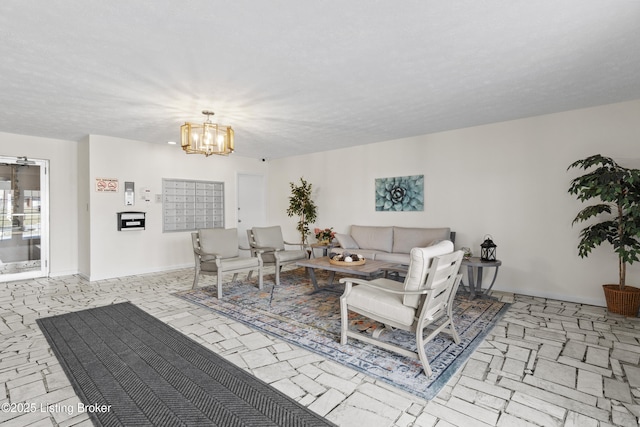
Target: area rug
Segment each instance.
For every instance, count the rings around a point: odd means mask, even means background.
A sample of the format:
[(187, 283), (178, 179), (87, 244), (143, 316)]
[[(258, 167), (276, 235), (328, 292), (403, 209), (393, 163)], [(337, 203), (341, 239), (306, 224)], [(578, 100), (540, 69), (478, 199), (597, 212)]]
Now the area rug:
[[(280, 286), (273, 286), (273, 277), (266, 276), (263, 292), (259, 290), (255, 281), (224, 283), (223, 288), (223, 299), (218, 300), (215, 286), (179, 292), (174, 295), (209, 309), (254, 328), (311, 351), (425, 399), (433, 398), (457, 370), (464, 363), (506, 311), (510, 305), (487, 299), (468, 300), (465, 292), (461, 290), (456, 296), (454, 308), (454, 321), (462, 342), (457, 346), (448, 334), (442, 333), (425, 345), (426, 353), (433, 372), (433, 376), (427, 379), (420, 362), (351, 338), (346, 345), (340, 345), (340, 316), (339, 299), (342, 285), (316, 293), (303, 268), (281, 273)], [(385, 332), (379, 338), (415, 350), (415, 335), (401, 330)], [(350, 312), (350, 329), (358, 328), (363, 334), (370, 334), (382, 325)], [(327, 273), (321, 271), (316, 273), (319, 283), (326, 283)]]
[(96, 425), (121, 426), (328, 426), (332, 424), (267, 384), (256, 378), (130, 303), (122, 303), (36, 320), (83, 403), (63, 410), (72, 414), (86, 411)]

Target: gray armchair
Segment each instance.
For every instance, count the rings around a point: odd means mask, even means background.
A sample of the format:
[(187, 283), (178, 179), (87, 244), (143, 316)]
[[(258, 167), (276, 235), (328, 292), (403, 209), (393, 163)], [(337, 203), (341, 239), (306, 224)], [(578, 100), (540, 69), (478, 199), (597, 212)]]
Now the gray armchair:
[[(425, 344), (442, 331), (449, 333), (457, 344), (460, 340), (453, 322), (452, 310), (453, 300), (462, 276), (458, 273), (463, 255), (462, 251), (453, 252), (453, 243), (448, 240), (426, 248), (412, 248), (410, 255), (410, 264), (404, 283), (382, 278), (369, 281), (353, 278), (344, 278), (339, 281), (345, 284), (345, 290), (340, 299), (341, 315), (341, 344), (346, 344), (348, 337), (354, 338), (421, 361), (426, 375), (430, 377), (432, 372), (425, 353)], [(417, 352), (379, 340), (380, 333), (393, 328), (414, 332), (416, 336)], [(384, 324), (385, 328), (379, 329), (371, 337), (362, 333), (349, 330), (348, 311), (355, 312)], [(434, 329), (425, 339), (424, 329)], [(437, 327), (431, 326), (438, 321)]]
[(197, 287), (200, 274), (217, 275), (217, 291), (218, 299), (222, 298), (222, 282), (224, 273), (233, 273), (233, 280), (237, 280), (238, 272), (247, 271), (249, 279), (253, 270), (258, 270), (259, 278), (259, 289), (263, 288), (263, 265), (260, 251), (252, 251), (254, 256), (240, 257), (239, 249), (250, 250), (250, 248), (240, 248), (236, 228), (229, 229), (213, 228), (211, 229), (203, 229), (192, 233), (192, 239), (195, 262), (195, 274), (192, 289)]
[[(283, 266), (294, 263), (300, 260), (307, 259), (307, 254), (302, 243), (292, 243), (284, 241), (280, 226), (256, 227), (247, 230), (248, 240), (253, 253), (259, 251), (263, 251), (262, 258), (264, 265), (275, 265), (275, 281), (276, 285), (280, 285), (280, 272)], [(286, 249), (285, 245), (298, 246), (301, 248), (294, 250)]]

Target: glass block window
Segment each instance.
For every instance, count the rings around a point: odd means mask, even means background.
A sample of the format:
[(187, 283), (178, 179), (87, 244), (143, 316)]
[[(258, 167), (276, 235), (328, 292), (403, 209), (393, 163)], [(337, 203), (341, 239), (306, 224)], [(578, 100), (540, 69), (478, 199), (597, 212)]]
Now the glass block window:
[(186, 231), (192, 231), (205, 228), (224, 228), (224, 183), (220, 182), (172, 179), (163, 179), (162, 191), (163, 203), (163, 232)]

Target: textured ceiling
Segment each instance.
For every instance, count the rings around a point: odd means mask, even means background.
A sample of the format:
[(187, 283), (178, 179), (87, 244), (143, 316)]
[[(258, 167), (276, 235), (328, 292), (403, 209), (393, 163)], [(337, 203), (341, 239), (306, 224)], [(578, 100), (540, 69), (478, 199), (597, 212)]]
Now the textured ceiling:
[(165, 144), (178, 138), (179, 126), (185, 121), (203, 121), (202, 109), (215, 110), (215, 121), (235, 127), (237, 155), (260, 158), (273, 158), (320, 151), (640, 98), (640, 0), (449, 1), (423, 0), (384, 1), (214, 0), (0, 0), (0, 131), (76, 141), (90, 133)]

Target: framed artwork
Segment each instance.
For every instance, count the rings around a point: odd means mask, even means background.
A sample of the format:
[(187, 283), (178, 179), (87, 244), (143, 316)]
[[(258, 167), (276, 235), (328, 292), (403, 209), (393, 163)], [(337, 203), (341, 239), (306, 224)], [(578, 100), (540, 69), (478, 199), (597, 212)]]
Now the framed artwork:
[(375, 179), (375, 207), (376, 211), (424, 211), (424, 175), (414, 175), (412, 176), (407, 176)]

